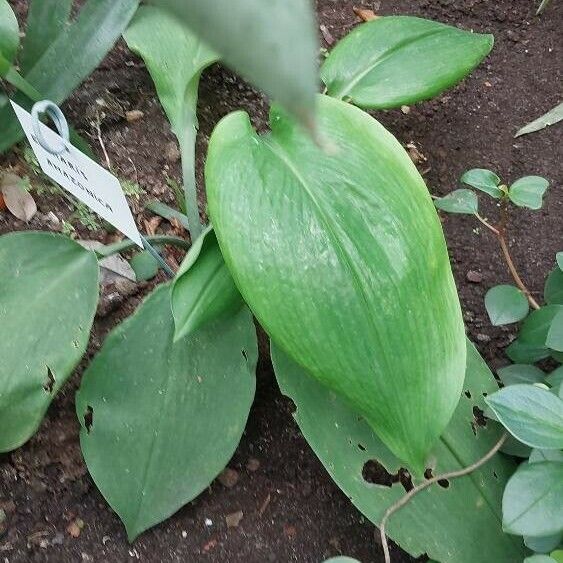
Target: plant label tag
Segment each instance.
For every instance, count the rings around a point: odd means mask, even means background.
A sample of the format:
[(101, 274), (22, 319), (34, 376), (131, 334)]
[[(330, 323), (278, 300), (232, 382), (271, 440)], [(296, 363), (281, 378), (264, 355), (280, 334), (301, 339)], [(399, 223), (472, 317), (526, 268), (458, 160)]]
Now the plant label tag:
[(43, 172), (142, 248), (143, 244), (132, 214), (118, 179), (45, 125), (39, 123), (44, 139), (50, 145), (59, 147), (63, 142), (67, 149), (59, 155), (49, 153), (38, 141), (33, 130), (33, 122), (31, 114), (12, 101), (12, 106)]

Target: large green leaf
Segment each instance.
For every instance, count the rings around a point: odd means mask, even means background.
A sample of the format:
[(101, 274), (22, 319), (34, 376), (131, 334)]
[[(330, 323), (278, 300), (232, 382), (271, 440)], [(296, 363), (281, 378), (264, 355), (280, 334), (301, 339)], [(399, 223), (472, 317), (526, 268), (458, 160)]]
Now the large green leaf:
[[(19, 29), (17, 20), (15, 15), (7, 0), (0, 0), (0, 55), (7, 61), (11, 63), (15, 57), (19, 46)], [(1, 77), (3, 73), (0, 72)]]
[(545, 536), (558, 533), (563, 530), (563, 462), (548, 461), (529, 464), (523, 463), (509, 481), (504, 492), (502, 504), (503, 518), (503, 527), (506, 532), (512, 534), (536, 536)]
[(547, 277), (544, 289), (544, 298), (548, 304), (554, 304), (563, 305), (563, 270), (557, 267)]
[[(72, 92), (97, 66), (113, 46), (131, 19), (137, 8), (139, 0), (89, 0), (81, 10), (77, 19), (63, 30), (39, 60), (25, 76), (27, 81), (46, 98), (58, 103), (64, 101)], [(0, 153), (6, 150), (23, 137), (23, 132), (11, 107), (6, 105), (0, 112)], [(19, 94), (13, 99), (20, 105), (29, 110), (30, 103), (26, 96)]]
[(534, 448), (549, 449), (563, 449), (563, 401), (548, 390), (529, 384), (516, 384), (502, 389), (486, 398), (486, 402), (492, 409), (500, 422), (520, 441)]
[(210, 142), (206, 171), (209, 212), (225, 260), (242, 295), (273, 340), (311, 373), (346, 398), (366, 418), (387, 446), (415, 472), (422, 472), (426, 456), (448, 422), (457, 404), (465, 370), (465, 344), (463, 323), (440, 222), (422, 178), (397, 140), (375, 120), (353, 105), (319, 95), (319, 133), (335, 146), (329, 153), (318, 148), (293, 119), (274, 109), (271, 116), (272, 134), (257, 136), (244, 112), (231, 113), (217, 127)]
[(327, 88), (327, 93), (331, 96), (347, 100), (361, 107), (375, 109), (385, 109), (429, 99), (457, 83), (473, 70), (490, 51), (493, 45), (493, 36), (473, 33), (433, 21), (407, 16), (389, 16), (379, 18), (359, 26), (336, 45), (321, 68), (321, 77)]
[(546, 376), (545, 372), (535, 366), (527, 364), (514, 364), (498, 369), (497, 373), (504, 385), (506, 386), (525, 383), (538, 383), (543, 382)]
[(318, 76), (316, 63), (318, 55), (318, 42), (314, 16), (310, 0), (213, 0), (149, 0), (153, 4), (163, 6), (171, 10), (199, 36), (220, 54), (225, 63), (253, 83), (304, 121), (312, 122)]
[(23, 43), (23, 47), (21, 61), (21, 66), (22, 72), (27, 73), (38, 61), (52, 43), (64, 29), (69, 17), (72, 5), (72, 0), (31, 0), (29, 3), (29, 8), (27, 20), (26, 33)]
[(143, 58), (155, 84), (159, 98), (165, 110), (173, 130), (179, 141), (182, 158), (183, 177), (186, 194), (186, 208), (192, 240), (195, 240), (201, 231), (198, 207), (195, 174), (195, 147), (197, 128), (197, 106), (199, 79), (203, 70), (218, 59), (217, 55), (183, 24), (166, 10), (153, 6), (141, 6), (124, 35), (129, 48)]
[(554, 318), (549, 329), (546, 342), (547, 346), (553, 350), (563, 352), (563, 308)]
[[(470, 476), (443, 483), (447, 490), (436, 484), (418, 495), (390, 519), (387, 530), (390, 537), (414, 557), (424, 554), (443, 563), (474, 563), (484, 561), (511, 563), (521, 561), (525, 553), (521, 540), (503, 534), (501, 527), (501, 501), (503, 489), (515, 466), (508, 458), (497, 454), (491, 461)], [(401, 463), (380, 441), (366, 422), (335, 394), (311, 377), (274, 345), (271, 354), (281, 391), (293, 400), (297, 408), (294, 415), (303, 434), (333, 479), (361, 512), (375, 524), (379, 524), (386, 509), (406, 493), (399, 481)], [(483, 395), (498, 388), (492, 375), (474, 347), (468, 342), (468, 362), (463, 394), (453, 418), (433, 451), (433, 474), (465, 467), (483, 456), (498, 439), (501, 433), (500, 426), (490, 421), (486, 427), (477, 426), (474, 416), (474, 408), (484, 408)], [(375, 459), (379, 465), (379, 483), (368, 482), (362, 475), (366, 463)]]
[(549, 331), (554, 319), (560, 311), (563, 311), (563, 305), (548, 305), (532, 312), (526, 319), (522, 325), (519, 335), (519, 340), (528, 345), (541, 346), (545, 346)]
[(54, 396), (68, 378), (85, 351), (98, 300), (98, 268), (95, 253), (86, 250), (73, 241), (60, 235), (31, 232), (3, 235), (0, 240), (0, 452), (11, 450), (21, 445), (34, 434)]
[(210, 226), (194, 244), (187, 254), (177, 274), (173, 285), (171, 302), (175, 325), (175, 339), (181, 338), (203, 326), (204, 324), (228, 314), (232, 314), (241, 308), (244, 302), (234, 283), (220, 251), (214, 231)]
[(549, 186), (549, 182), (545, 178), (537, 176), (527, 176), (519, 179), (513, 183), (510, 187), (508, 195), (509, 199), (516, 205), (520, 207), (524, 207), (536, 210), (541, 208), (543, 203), (543, 197)]
[(498, 326), (517, 322), (525, 318), (529, 311), (529, 306), (527, 298), (517, 287), (510, 285), (499, 285), (489, 289), (485, 296), (485, 305), (490, 321), (494, 326)]
[(174, 327), (170, 307), (170, 285), (158, 287), (132, 317), (113, 330), (85, 374), (76, 399), (77, 413), (82, 425), (80, 438), (83, 454), (91, 475), (104, 496), (123, 521), (130, 539), (166, 518), (202, 492), (225, 466), (237, 446), (245, 426), (255, 389), (254, 371), (257, 359), (256, 335), (251, 315), (246, 307), (236, 315), (211, 325), (174, 344), (173, 339)]

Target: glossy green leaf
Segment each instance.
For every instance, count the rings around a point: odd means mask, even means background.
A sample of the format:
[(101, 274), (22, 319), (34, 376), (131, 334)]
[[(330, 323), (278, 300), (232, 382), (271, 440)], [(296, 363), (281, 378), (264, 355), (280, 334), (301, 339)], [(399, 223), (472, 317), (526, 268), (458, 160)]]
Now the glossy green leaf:
[(518, 180), (511, 185), (508, 194), (509, 199), (516, 205), (520, 207), (524, 207), (536, 210), (541, 208), (543, 203), (543, 196), (549, 186), (549, 182), (544, 178), (537, 176), (526, 176)]
[(546, 342), (547, 346), (553, 350), (563, 352), (563, 306), (554, 318), (549, 329)]
[(304, 121), (312, 123), (318, 78), (316, 62), (319, 48), (314, 14), (309, 0), (214, 0), (150, 0), (152, 4), (165, 7), (173, 12), (218, 53), (224, 62)]
[(474, 188), (484, 192), (493, 197), (498, 199), (502, 196), (503, 192), (498, 186), (500, 185), (500, 179), (496, 174), (489, 170), (485, 169), (471, 169), (463, 174), (460, 181)]
[(531, 364), (546, 358), (549, 357), (550, 353), (549, 349), (545, 346), (541, 346), (524, 343), (520, 339), (516, 339), (507, 347), (505, 351), (508, 357), (515, 363), (527, 363)]
[(555, 268), (547, 277), (544, 289), (544, 299), (549, 304), (563, 305), (563, 269)]
[(242, 435), (254, 395), (257, 348), (255, 330), (249, 310), (243, 309), (235, 316), (214, 324), (173, 345), (174, 327), (169, 305), (170, 285), (158, 287), (133, 315), (110, 333), (102, 348), (85, 373), (76, 400), (77, 415), (81, 423), (80, 442), (87, 466), (97, 486), (124, 523), (130, 539), (168, 517), (203, 491), (229, 461)]
[(526, 383), (531, 384), (543, 382), (545, 378), (545, 373), (540, 369), (535, 366), (526, 364), (514, 364), (498, 369), (497, 373), (505, 386)]
[(19, 26), (15, 15), (9, 3), (5, 0), (0, 0), (0, 54), (9, 64), (13, 61), (16, 55), (19, 45)]
[(159, 268), (159, 263), (150, 252), (144, 251), (136, 253), (131, 259), (130, 264), (135, 274), (136, 282), (147, 281), (153, 278), (157, 275)]
[(431, 98), (456, 84), (472, 71), (493, 48), (493, 36), (474, 33), (429, 20), (407, 16), (385, 16), (358, 26), (333, 48), (321, 69), (321, 78), (326, 85), (328, 95), (349, 101), (361, 107), (373, 109), (393, 108)]
[(502, 501), (503, 521), (503, 527), (506, 532), (512, 534), (535, 536), (545, 536), (558, 533), (563, 530), (563, 462), (541, 462), (530, 464), (521, 464), (506, 486)]
[(555, 124), (563, 120), (563, 103), (561, 103), (540, 117), (529, 123), (525, 126), (518, 130), (514, 137), (517, 137), (526, 134), (538, 131), (547, 127)]
[(535, 448), (546, 449), (563, 449), (563, 401), (547, 390), (534, 385), (524, 384), (516, 384), (502, 389), (486, 398), (487, 404), (491, 407), (498, 419), (507, 429), (514, 436), (523, 443)]
[(435, 200), (434, 203), (437, 208), (448, 213), (473, 214), (478, 213), (478, 200), (476, 194), (472, 191), (468, 189), (458, 189), (445, 196)]
[(558, 252), (556, 255), (556, 259), (559, 269), (563, 271), (563, 252)]
[(30, 0), (29, 5), (25, 37), (23, 41), (23, 45), (21, 61), (21, 69), (24, 74), (28, 72), (38, 61), (52, 43), (64, 29), (69, 17), (72, 5), (72, 0)]
[(222, 120), (211, 137), (206, 169), (209, 212), (225, 260), (242, 295), (273, 340), (320, 380), (345, 397), (366, 418), (387, 446), (416, 472), (422, 471), (428, 451), (446, 426), (457, 404), (465, 370), (465, 341), (462, 317), (439, 219), (422, 178), (397, 140), (370, 116), (352, 105), (319, 95), (319, 133), (335, 145), (330, 154), (316, 146), (297, 123), (275, 109), (271, 115), (272, 134), (261, 136), (255, 133), (246, 114), (237, 111)]
[[(97, 66), (113, 46), (129, 22), (138, 6), (139, 0), (89, 0), (82, 8), (76, 20), (62, 31), (41, 58), (25, 76), (26, 80), (46, 98), (56, 103), (62, 103), (72, 92)], [(7, 106), (0, 111), (0, 153), (5, 151), (24, 136), (18, 121), (11, 107)], [(30, 109), (30, 102), (24, 95), (18, 95), (13, 99), (24, 108)], [(68, 53), (74, 53), (69, 59)]]
[(554, 559), (549, 556), (541, 554), (536, 554), (531, 556), (524, 559), (524, 563), (557, 563)]
[(549, 330), (555, 317), (563, 310), (563, 305), (548, 305), (532, 312), (523, 323), (519, 334), (519, 338), (522, 342), (530, 345), (539, 346), (546, 345)]
[[(387, 531), (389, 537), (415, 558), (424, 553), (442, 563), (474, 563), (483, 561), (482, 555), (486, 552), (489, 561), (497, 563), (514, 563), (523, 559), (525, 552), (521, 540), (504, 534), (501, 528), (501, 500), (504, 487), (516, 465), (504, 456), (498, 455), (470, 476), (450, 481), (446, 490), (439, 485), (430, 487), (415, 497), (389, 520)], [(277, 380), (282, 392), (293, 400), (297, 408), (294, 416), (303, 434), (333, 479), (354, 504), (369, 520), (378, 526), (386, 509), (406, 493), (397, 474), (403, 465), (383, 444), (363, 418), (359, 417), (341, 398), (310, 376), (273, 344), (272, 355)], [(488, 423), (486, 427), (476, 426), (473, 407), (484, 408), (483, 393), (491, 393), (498, 387), (492, 375), (474, 347), (468, 342), (466, 376), (463, 394), (451, 421), (432, 453), (433, 475), (467, 466), (483, 456), (499, 438), (502, 429), (498, 424)], [(377, 473), (383, 481), (379, 483), (368, 482), (362, 477), (365, 464), (375, 459), (379, 468)]]
[(485, 305), (490, 321), (494, 326), (498, 326), (517, 322), (525, 318), (529, 311), (529, 305), (526, 296), (517, 288), (511, 285), (499, 285), (490, 289), (485, 296)]
[(552, 387), (558, 387), (563, 381), (563, 366), (556, 369), (547, 376), (545, 381)]
[(10, 451), (20, 446), (34, 434), (54, 396), (72, 373), (86, 349), (98, 299), (98, 268), (96, 256), (65, 236), (33, 232), (19, 232), (0, 237), (0, 413), (0, 452)]
[(530, 536), (524, 536), (524, 542), (527, 547), (536, 553), (547, 554), (559, 546), (563, 539), (563, 531), (552, 535), (536, 537)]
[(563, 461), (563, 453), (561, 450), (547, 449), (544, 450), (535, 448), (531, 452), (529, 458), (529, 463), (535, 463), (543, 461)]
[(241, 308), (244, 302), (228, 270), (218, 245), (216, 236), (212, 228), (208, 227), (188, 252), (175, 278), (172, 290), (171, 304), (175, 325), (175, 339), (181, 338), (213, 320), (228, 315), (232, 315)]
[(197, 129), (197, 105), (199, 81), (203, 70), (218, 60), (218, 56), (183, 24), (168, 11), (155, 6), (141, 6), (124, 35), (129, 48), (143, 58), (155, 84), (159, 98), (165, 110), (173, 130), (179, 142), (182, 159), (183, 178), (186, 195), (186, 209), (191, 236), (194, 241), (201, 232), (201, 222), (199, 217), (195, 171), (195, 148)]

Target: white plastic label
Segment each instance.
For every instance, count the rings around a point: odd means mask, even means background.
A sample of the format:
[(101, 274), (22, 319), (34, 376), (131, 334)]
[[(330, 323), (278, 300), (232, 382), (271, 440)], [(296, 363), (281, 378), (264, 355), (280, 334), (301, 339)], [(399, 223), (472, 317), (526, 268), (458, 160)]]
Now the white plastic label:
[(106, 220), (142, 248), (143, 244), (132, 214), (118, 179), (42, 123), (38, 124), (45, 140), (49, 145), (56, 147), (64, 143), (68, 149), (59, 155), (52, 154), (44, 149), (37, 140), (33, 128), (33, 123), (31, 114), (13, 102), (11, 102), (13, 108), (42, 169), (44, 173)]

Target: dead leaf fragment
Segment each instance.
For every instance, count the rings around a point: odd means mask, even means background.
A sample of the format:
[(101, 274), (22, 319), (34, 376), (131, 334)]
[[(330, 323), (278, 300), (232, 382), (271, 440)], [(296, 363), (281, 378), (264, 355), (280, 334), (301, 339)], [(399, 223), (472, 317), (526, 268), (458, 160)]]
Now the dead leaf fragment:
[(222, 485), (228, 488), (232, 488), (238, 483), (239, 475), (237, 471), (233, 469), (226, 467), (223, 471), (218, 477), (218, 479)]
[(407, 150), (412, 161), (416, 164), (420, 164), (427, 161), (427, 157), (418, 149), (414, 142), (411, 142), (406, 145)]
[(327, 45), (331, 46), (334, 42), (334, 38), (326, 26), (327, 25), (321, 24), (319, 27), (323, 37)]
[(247, 470), (251, 472), (254, 472), (258, 470), (260, 466), (260, 462), (258, 459), (254, 458), (249, 458), (249, 459), (246, 465)]
[(243, 512), (244, 511), (241, 510), (228, 514), (225, 518), (226, 523), (228, 528), (234, 528), (238, 527), (239, 524), (243, 517)]
[(5, 206), (14, 216), (23, 221), (28, 222), (37, 213), (37, 206), (32, 196), (22, 185), (22, 178), (12, 173), (4, 173), (1, 179), (0, 186), (0, 191), (2, 195)]
[(130, 123), (140, 120), (144, 115), (143, 111), (137, 110), (130, 110), (132, 111), (127, 111), (125, 114), (126, 120)]
[(365, 22), (371, 21), (377, 19), (379, 16), (375, 14), (373, 10), (369, 9), (354, 7), (353, 6), (353, 10), (356, 15)]
[(84, 522), (80, 519), (74, 519), (67, 527), (67, 531), (73, 538), (77, 538), (79, 537), (84, 526)]

